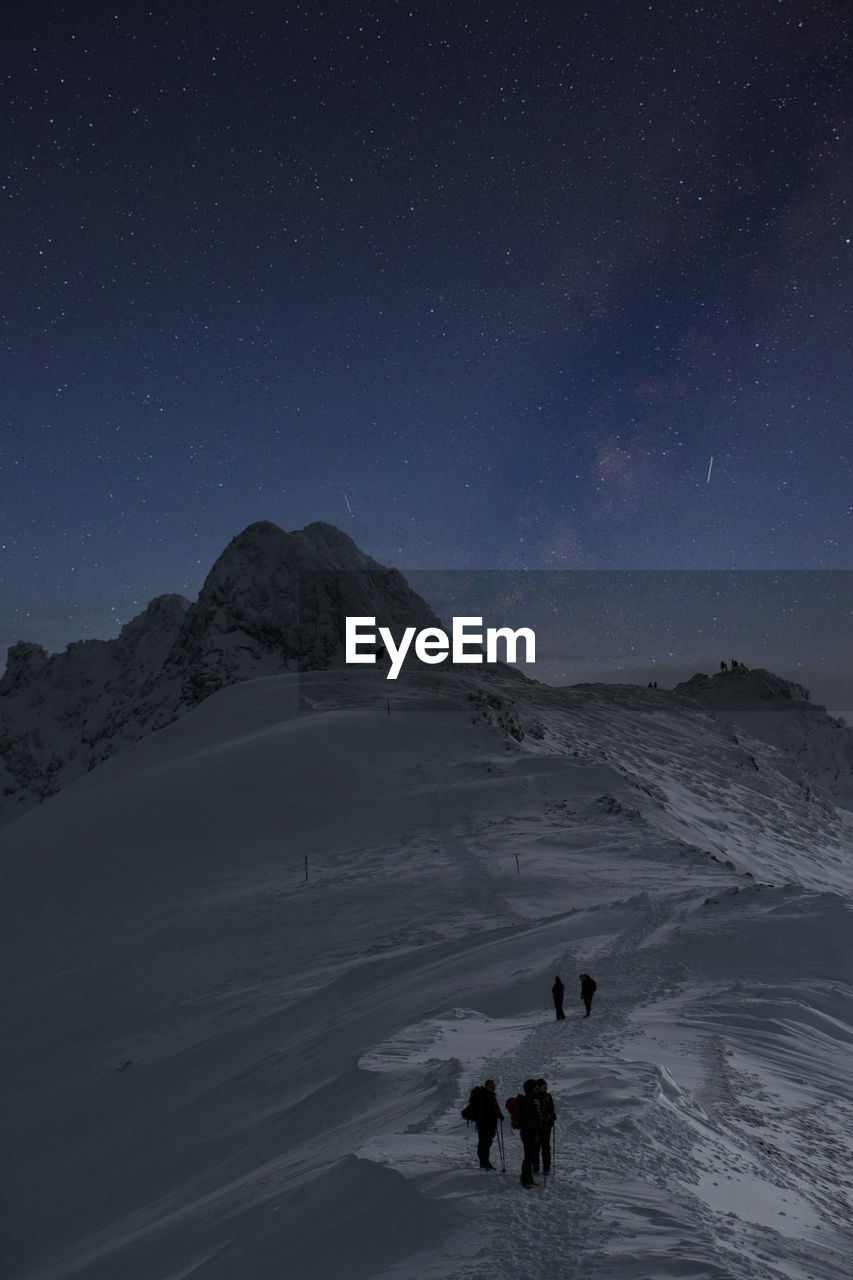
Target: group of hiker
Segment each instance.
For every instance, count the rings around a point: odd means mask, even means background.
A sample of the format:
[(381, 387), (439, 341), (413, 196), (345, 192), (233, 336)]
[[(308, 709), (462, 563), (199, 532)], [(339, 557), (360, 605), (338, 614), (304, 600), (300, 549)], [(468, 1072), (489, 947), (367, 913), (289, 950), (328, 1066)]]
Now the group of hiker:
[[(537, 1185), (533, 1175), (541, 1171), (546, 1178), (551, 1173), (553, 1132), (556, 1116), (554, 1102), (544, 1078), (524, 1080), (523, 1092), (506, 1100), (505, 1107), (511, 1118), (511, 1127), (519, 1132), (523, 1148), (520, 1182), (527, 1189)], [(484, 1084), (473, 1087), (468, 1103), (461, 1113), (464, 1120), (475, 1123), (477, 1131), (477, 1154), (481, 1170), (495, 1170), (491, 1160), (491, 1149), (497, 1135), (503, 1171), (506, 1167), (502, 1133), (498, 1133), (505, 1117), (497, 1098), (495, 1080), (487, 1079)], [(593, 996), (598, 986), (588, 973), (580, 973), (581, 997), (586, 1009), (585, 1018), (590, 1016)], [(563, 1009), (564, 985), (557, 974), (552, 989), (557, 1020), (566, 1019)]]
[[(523, 1157), (520, 1182), (526, 1189), (537, 1185), (533, 1175), (541, 1171), (546, 1178), (550, 1173), (552, 1165), (552, 1137), (556, 1114), (553, 1098), (544, 1079), (530, 1079), (524, 1082), (522, 1093), (508, 1099), (505, 1104), (513, 1128), (519, 1131), (523, 1147)], [(489, 1079), (473, 1088), (468, 1104), (462, 1113), (464, 1118), (475, 1123), (478, 1136), (477, 1153), (481, 1169), (495, 1170), (490, 1158), (492, 1144), (505, 1117), (497, 1099), (495, 1080)], [(505, 1171), (505, 1153), (501, 1134), (498, 1141), (502, 1164)]]

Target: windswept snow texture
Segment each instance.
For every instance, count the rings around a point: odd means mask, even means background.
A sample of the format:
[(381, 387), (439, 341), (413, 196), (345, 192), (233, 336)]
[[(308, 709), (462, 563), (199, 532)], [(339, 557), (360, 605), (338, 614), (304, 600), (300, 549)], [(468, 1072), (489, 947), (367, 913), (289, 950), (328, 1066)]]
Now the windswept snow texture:
[[(435, 670), (401, 678), (391, 692), (379, 671), (262, 677), (223, 689), (168, 727), (129, 748), (0, 832), (3, 971), (3, 1274), (6, 1280), (281, 1280), (849, 1280), (853, 1253), (853, 943), (849, 731), (763, 672), (725, 686), (723, 676), (675, 694), (629, 687), (543, 688), (507, 671), (487, 675)], [(474, 1134), (458, 1115), (473, 1084), (493, 1075), (501, 1103), (529, 1076), (546, 1076), (558, 1110), (554, 1176), (529, 1192), (519, 1187), (520, 1141), (505, 1125), (506, 1174), (478, 1170)], [(586, 969), (599, 981), (591, 1018), (583, 1019), (576, 975)], [(557, 972), (565, 979), (567, 1020), (555, 1022), (549, 989)]]

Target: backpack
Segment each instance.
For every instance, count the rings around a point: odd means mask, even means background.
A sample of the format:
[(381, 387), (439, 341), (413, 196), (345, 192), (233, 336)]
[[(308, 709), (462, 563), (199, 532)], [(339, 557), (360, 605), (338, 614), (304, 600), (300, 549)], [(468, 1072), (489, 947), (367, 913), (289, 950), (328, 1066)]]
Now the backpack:
[(541, 1131), (543, 1124), (542, 1114), (538, 1098), (521, 1093), (515, 1097), (507, 1100), (506, 1107), (511, 1116), (511, 1127), (515, 1130), (527, 1129), (533, 1131)]
[(481, 1085), (477, 1085), (472, 1090), (470, 1095), (468, 1104), (461, 1110), (461, 1116), (468, 1122), (476, 1121), (479, 1110), (480, 1095), (485, 1087)]
[(522, 1095), (518, 1095), (506, 1099), (505, 1108), (511, 1119), (511, 1125), (512, 1129), (518, 1129), (519, 1105), (522, 1100)]

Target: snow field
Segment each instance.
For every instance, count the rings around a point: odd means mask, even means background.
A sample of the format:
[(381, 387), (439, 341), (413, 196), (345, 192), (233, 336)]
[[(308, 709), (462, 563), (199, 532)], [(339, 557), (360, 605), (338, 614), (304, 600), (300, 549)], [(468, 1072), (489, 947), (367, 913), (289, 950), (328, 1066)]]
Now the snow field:
[[(10, 1280), (275, 1276), (384, 1280), (700, 1278), (849, 1277), (853, 1111), (849, 1073), (852, 979), (846, 817), (769, 763), (746, 772), (731, 734), (702, 712), (644, 698), (645, 691), (569, 696), (512, 687), (518, 721), (540, 726), (521, 743), (505, 732), (507, 686), (457, 677), (399, 682), (389, 707), (380, 681), (329, 674), (253, 681), (224, 691), (2, 831), (3, 1016), (11, 1047), (0, 1068), (0, 1090), (15, 1103), (0, 1132), (6, 1163)], [(548, 1078), (558, 1111), (556, 1178), (528, 1194), (519, 1188), (520, 1142), (506, 1125), (507, 1176), (477, 1169), (474, 1134), (458, 1116), (472, 1084), (492, 1075), (502, 1102), (529, 1074)], [(590, 1020), (575, 997), (582, 968), (600, 982)], [(566, 983), (566, 1023), (554, 1022), (549, 988), (557, 971)]]

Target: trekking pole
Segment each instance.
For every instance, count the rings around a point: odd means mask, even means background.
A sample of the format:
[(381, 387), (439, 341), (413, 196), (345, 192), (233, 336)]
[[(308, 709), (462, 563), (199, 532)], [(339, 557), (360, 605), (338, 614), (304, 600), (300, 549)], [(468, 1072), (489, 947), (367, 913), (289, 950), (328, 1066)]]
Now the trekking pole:
[(505, 1150), (503, 1132), (503, 1125), (502, 1121), (499, 1121), (498, 1132), (498, 1143), (501, 1160), (501, 1172), (506, 1173), (506, 1167)]
[(552, 1131), (552, 1176), (556, 1177), (556, 1125), (554, 1124)]

